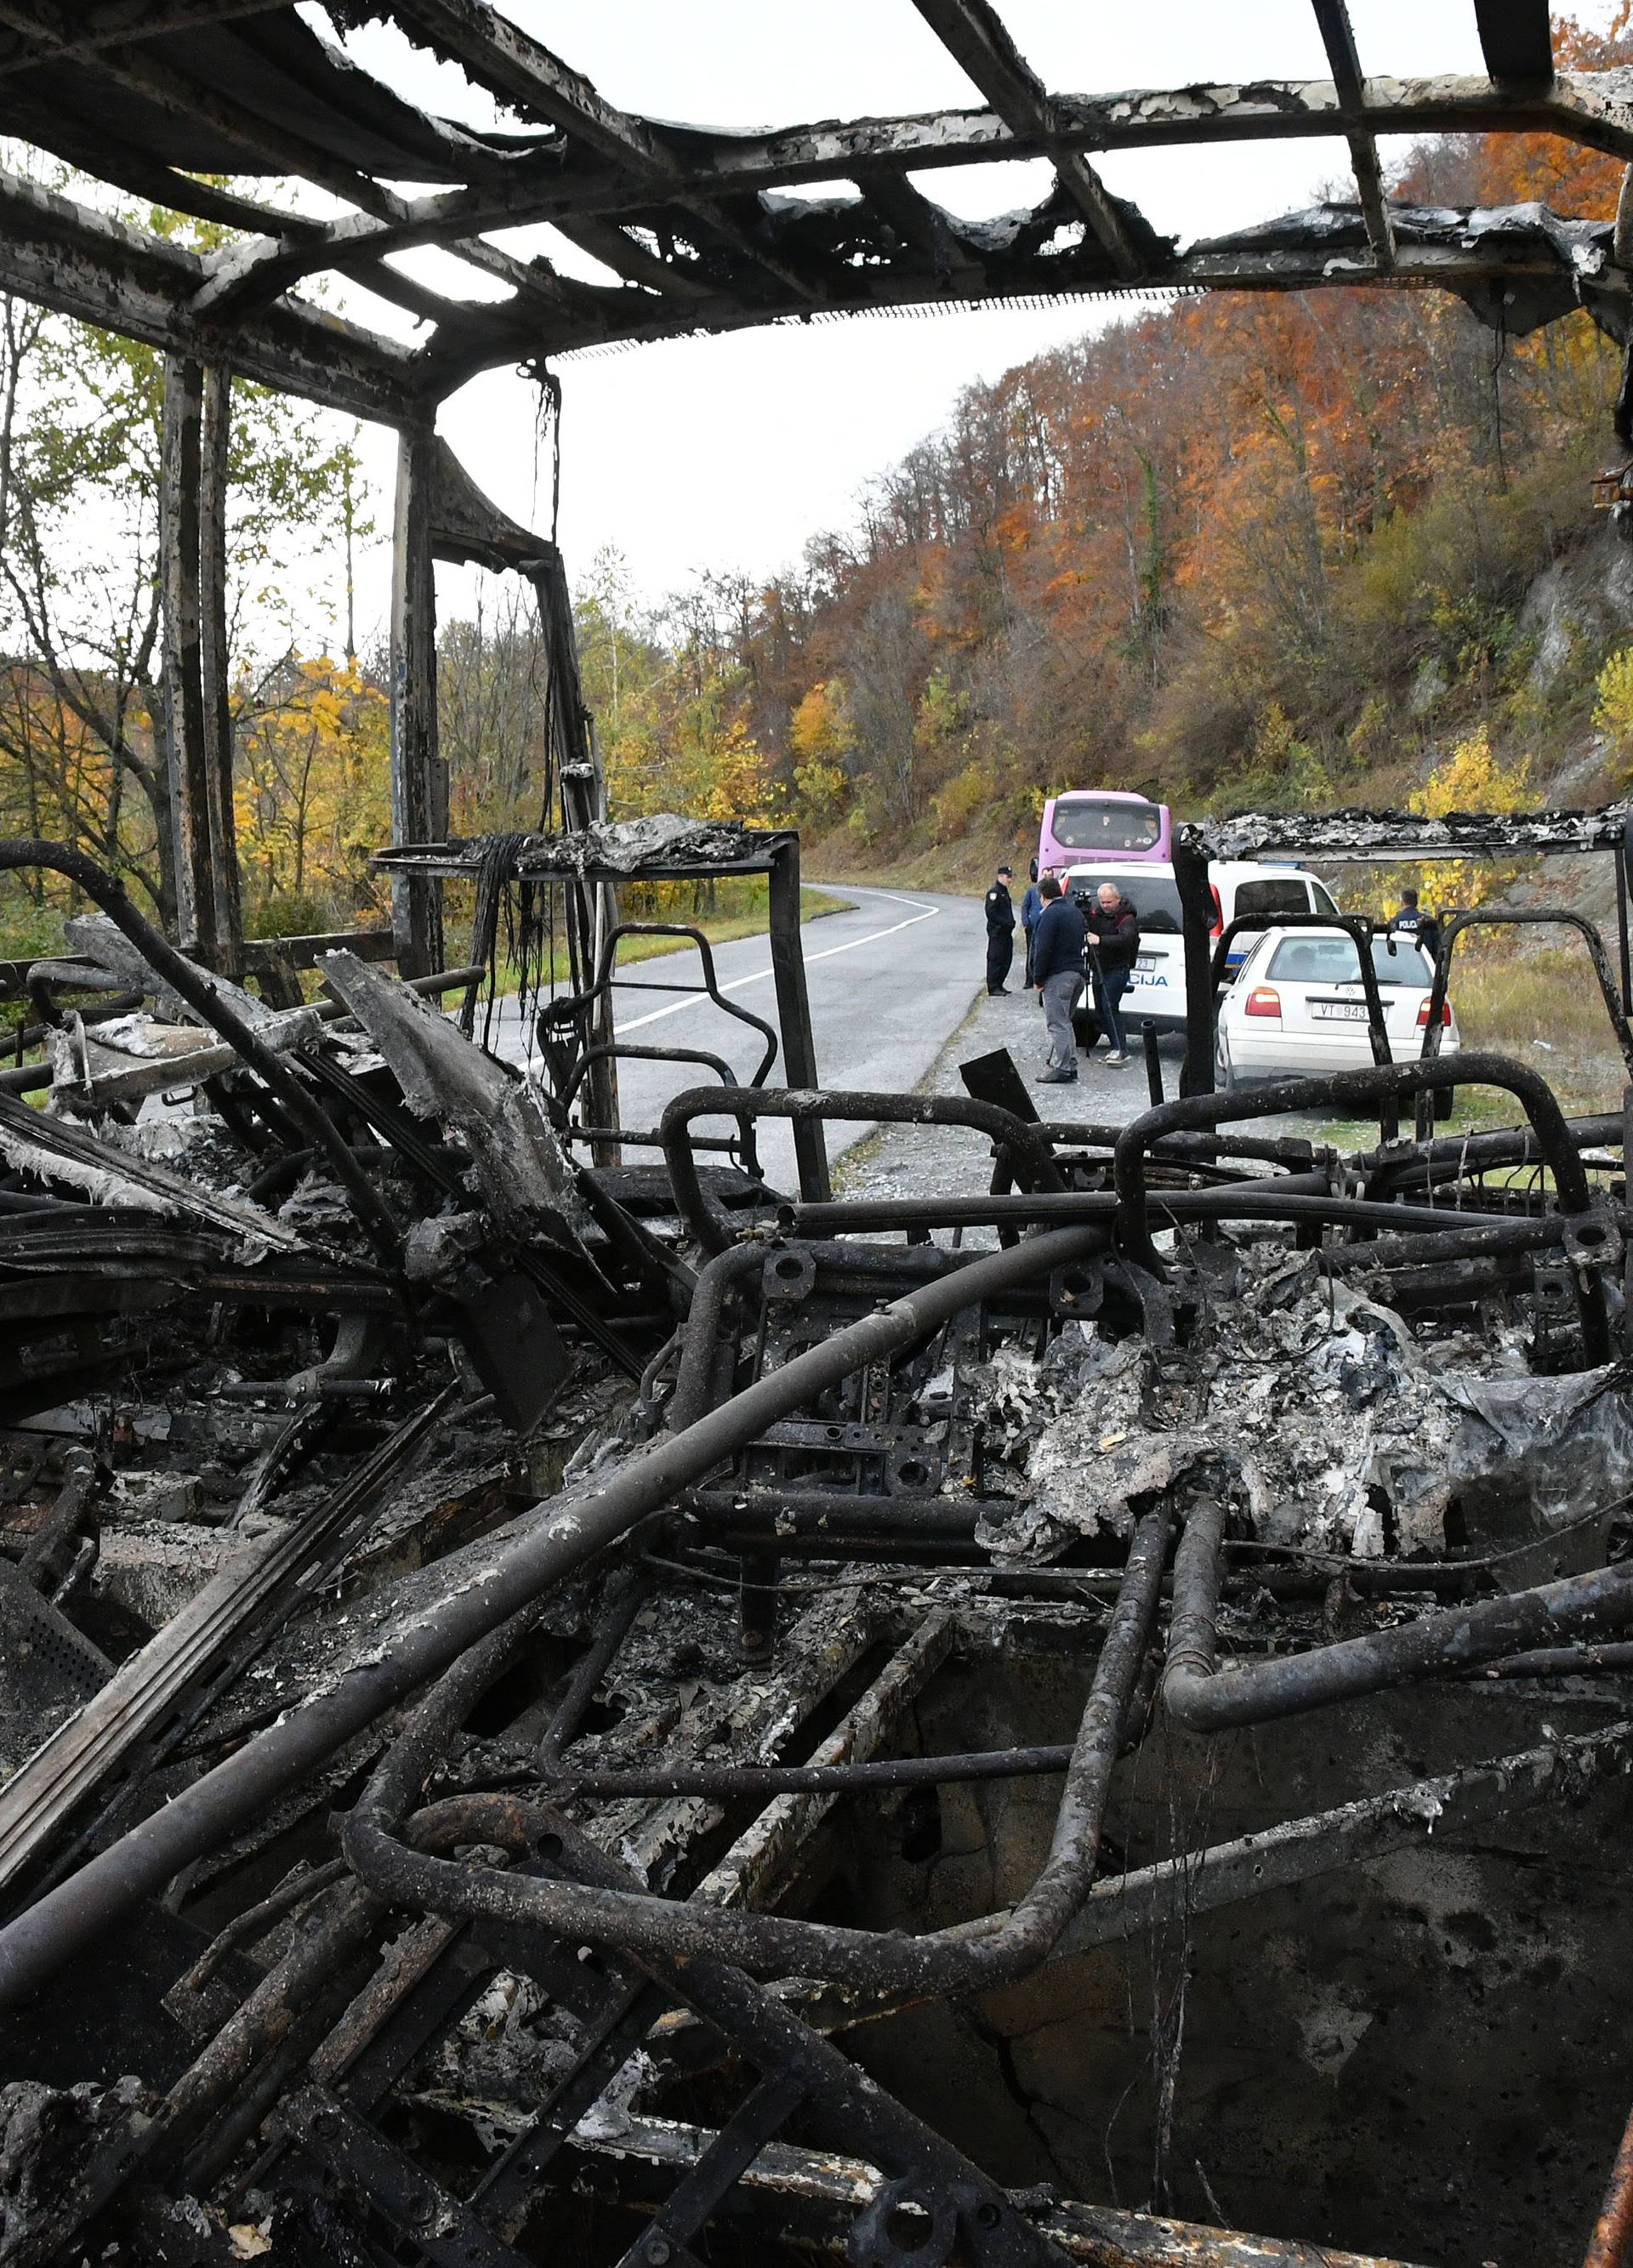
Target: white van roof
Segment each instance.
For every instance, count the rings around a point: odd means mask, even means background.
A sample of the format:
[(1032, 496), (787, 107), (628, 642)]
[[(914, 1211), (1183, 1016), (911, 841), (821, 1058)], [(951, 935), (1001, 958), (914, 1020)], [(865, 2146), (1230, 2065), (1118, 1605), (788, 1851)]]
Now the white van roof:
[(1171, 862), (1148, 860), (1137, 861), (1108, 858), (1095, 858), (1068, 863), (1061, 869), (1068, 877), (1091, 873), (1118, 880), (1155, 876), (1171, 880), (1174, 871)]
[[(1171, 862), (1109, 858), (1093, 858), (1068, 863), (1061, 870), (1068, 876), (1093, 873), (1119, 881), (1153, 876), (1172, 880), (1174, 871)], [(1281, 879), (1289, 875), (1308, 876), (1308, 870), (1291, 862), (1217, 861), (1209, 863), (1210, 879), (1233, 887), (1248, 880)]]

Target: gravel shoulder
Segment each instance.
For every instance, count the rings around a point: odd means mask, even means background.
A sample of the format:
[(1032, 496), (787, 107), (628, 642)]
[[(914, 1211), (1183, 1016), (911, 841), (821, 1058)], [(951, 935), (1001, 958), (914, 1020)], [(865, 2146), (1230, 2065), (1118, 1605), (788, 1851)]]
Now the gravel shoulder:
[[(1138, 1053), (1122, 1071), (1106, 1067), (1104, 1048), (1079, 1057), (1080, 1075), (1075, 1086), (1033, 1086), (1046, 1057), (1043, 1018), (1036, 993), (1023, 990), (992, 998), (982, 990), (918, 1086), (917, 1093), (966, 1098), (958, 1068), (964, 1061), (1007, 1047), (1033, 1094), (1039, 1116), (1122, 1125), (1150, 1106), (1146, 1071)], [(836, 1174), (836, 1194), (853, 1198), (982, 1193), (990, 1186), (991, 1150), (984, 1136), (958, 1127), (882, 1127), (845, 1155)], [(1183, 1043), (1174, 1038), (1159, 1041), (1166, 1093), (1177, 1093)], [(983, 1231), (964, 1237), (965, 1244), (995, 1241)]]
[[(959, 1064), (1000, 1048), (1008, 1048), (1034, 1097), (1040, 1117), (1111, 1126), (1124, 1125), (1151, 1105), (1146, 1070), (1137, 1035), (1130, 1035), (1135, 1050), (1123, 1070), (1107, 1068), (1103, 1046), (1080, 1057), (1076, 1086), (1036, 1085), (1044, 1063), (1043, 1019), (1035, 994), (1022, 991), (993, 999), (982, 991), (919, 1084), (917, 1093), (964, 1098)], [(836, 1173), (836, 1194), (855, 1199), (985, 1192), (990, 1184), (991, 1151), (984, 1138), (967, 1129), (932, 1126), (882, 1128), (846, 1153)], [(1239, 1121), (1239, 1128), (1330, 1142), (1344, 1152), (1369, 1148), (1379, 1139), (1376, 1124), (1289, 1117)], [(1441, 1122), (1440, 1132), (1517, 1123), (1510, 1098), (1478, 1090), (1460, 1092), (1453, 1119)], [(1179, 1094), (1184, 1042), (1177, 1035), (1158, 1040), (1164, 1094)], [(961, 1241), (967, 1245), (996, 1241), (988, 1232), (968, 1232)], [(1403, 1114), (1403, 1131), (1410, 1134), (1410, 1110)], [(936, 1232), (938, 1244), (953, 1241), (947, 1232)]]

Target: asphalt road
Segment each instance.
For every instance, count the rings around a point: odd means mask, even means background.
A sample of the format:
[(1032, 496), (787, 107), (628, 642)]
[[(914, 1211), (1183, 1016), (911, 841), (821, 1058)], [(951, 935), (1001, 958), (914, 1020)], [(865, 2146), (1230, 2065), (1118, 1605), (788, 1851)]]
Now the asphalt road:
[[(827, 891), (853, 902), (846, 910), (805, 923), (802, 933), (819, 1077), (827, 1087), (911, 1091), (924, 1078), (947, 1040), (962, 1022), (984, 981), (985, 934), (980, 899), (826, 883)], [(702, 982), (699, 955), (690, 951), (628, 966), (627, 977), (642, 990), (619, 989), (614, 998), (618, 1037), (635, 1044), (698, 1048), (723, 1058), (746, 1084), (763, 1055), (764, 1038), (701, 996), (676, 988)], [(716, 1076), (705, 1066), (619, 1060), (620, 1121), (632, 1129), (654, 1128), (672, 1095)], [(776, 1026), (775, 998), (767, 940), (762, 936), (714, 947), (716, 979), (727, 997)], [(791, 1133), (786, 1122), (767, 1120), (758, 1136), (761, 1164), (773, 1186), (792, 1191), (796, 1186)], [(525, 1038), (514, 997), (501, 1003), (491, 1045), (512, 1061), (522, 1060)], [(829, 1152), (831, 1160), (871, 1131), (867, 1124), (830, 1126)], [(780, 1057), (765, 1084), (786, 1084)], [(703, 1121), (699, 1131), (731, 1130)]]

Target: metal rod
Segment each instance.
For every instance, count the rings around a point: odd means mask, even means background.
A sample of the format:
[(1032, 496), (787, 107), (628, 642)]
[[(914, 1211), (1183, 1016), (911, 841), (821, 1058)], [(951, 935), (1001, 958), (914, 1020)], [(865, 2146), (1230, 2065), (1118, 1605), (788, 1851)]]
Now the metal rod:
[(1147, 1018), (1142, 1023), (1142, 1042), (1149, 1101), (1153, 1107), (1160, 1106), (1165, 1099), (1164, 1086), (1162, 1066), (1156, 1027), (1153, 1021)]
[[(392, 551), (389, 711), (392, 839), (402, 846), (439, 842), (447, 836), (447, 775), (440, 756), (436, 682), (436, 608), (433, 556), (433, 508), (439, 445), (429, 416), (399, 428)], [(438, 878), (395, 872), (391, 876), (394, 932), (399, 968), (407, 975), (423, 975), (443, 961), (443, 884)]]
[(665, 1419), (670, 1433), (680, 1433), (701, 1418), (712, 1405), (722, 1315), (728, 1293), (740, 1283), (762, 1274), (768, 1254), (764, 1245), (733, 1246), (715, 1255), (698, 1273), (688, 1314), (680, 1329), (682, 1353), (675, 1387)]
[(681, 1500), (681, 1511), (706, 1523), (725, 1524), (745, 1534), (838, 1539), (880, 1534), (898, 1528), (916, 1536), (972, 1536), (982, 1516), (1001, 1519), (1014, 1513), (1011, 1499), (983, 1499), (960, 1493), (955, 1499), (939, 1496), (851, 1494), (801, 1484), (795, 1487), (720, 1487), (712, 1491), (689, 1491)]
[(541, 1773), (546, 1776), (558, 1764), (564, 1750), (575, 1735), (597, 1685), (619, 1649), (638, 1612), (652, 1593), (652, 1580), (644, 1570), (624, 1569), (598, 1602), (599, 1627), (592, 1643), (574, 1668), (566, 1690), (540, 1742), (537, 1754)]
[(201, 452), (203, 374), (201, 364), (189, 357), (172, 352), (165, 357), (160, 447), (159, 513), (160, 588), (162, 598), (162, 681), (171, 815), (176, 929), (181, 944), (211, 966), (217, 962), (216, 895), (211, 861), (210, 793), (202, 681), (199, 568)]
[[(816, 1089), (819, 1078), (801, 932), (801, 873), (799, 836), (793, 833), (779, 843), (772, 852), (768, 887), (768, 937), (778, 1012), (783, 1036), (785, 1071), (790, 1088)], [(819, 1120), (797, 1115), (793, 1121), (793, 1138), (802, 1197), (821, 1202), (832, 1195), (824, 1128)]]
[[(1001, 2257), (1014, 2268), (1040, 2268), (1062, 2257), (1057, 2248), (1029, 2229), (1008, 2198), (937, 2134), (857, 2072), (843, 2053), (740, 1972), (713, 1960), (673, 1961), (661, 1954), (642, 1963), (669, 1993), (692, 2009), (758, 2068), (788, 2077), (819, 2115), (831, 2144), (862, 2151), (870, 2164), (901, 2172), (959, 2196), (977, 2230), (999, 2233)], [(432, 1867), (433, 1880), (466, 1872), (417, 1854), (491, 1842), (543, 1870), (557, 1867), (568, 1880), (535, 1880), (534, 1889), (618, 1900), (637, 1880), (559, 1814), (494, 1794), (460, 1797), (431, 1806), (401, 1825), (429, 1764), (528, 1634), (532, 1617), (518, 1615), (455, 1664), (423, 1704), (361, 1800), (389, 1850), (410, 1867)]]
[(1180, 1086), (1181, 1096), (1202, 1096), (1213, 1092), (1215, 1084), (1215, 997), (1212, 986), (1211, 932), (1215, 912), (1208, 878), (1208, 859), (1197, 828), (1185, 826), (1176, 832), (1173, 842), (1173, 867), (1181, 908), (1184, 973), (1186, 986), (1186, 1055)]
[(1073, 1760), (1072, 1744), (887, 1759), (829, 1765), (755, 1765), (729, 1764), (656, 1766), (646, 1771), (577, 1771), (559, 1764), (540, 1776), (552, 1790), (583, 1795), (662, 1797), (703, 1794), (728, 1800), (740, 1797), (767, 1798), (791, 1793), (831, 1793), (1029, 1777), (1065, 1772)]
[[(1152, 1144), (1151, 1154), (1156, 1160), (1191, 1167), (1228, 1158), (1279, 1165), (1296, 1171), (1307, 1170), (1331, 1152), (1319, 1152), (1306, 1138), (1222, 1135), (1216, 1138), (1184, 1131)], [(1110, 1123), (1048, 1121), (1040, 1123), (1039, 1131), (1055, 1146), (1083, 1146), (1112, 1152), (1126, 1123)]]
[[(1160, 1190), (1148, 1193), (1150, 1210), (1172, 1220), (1249, 1219), (1289, 1222), (1319, 1221), (1341, 1227), (1396, 1229), (1405, 1224), (1418, 1227), (1443, 1250), (1453, 1237), (1482, 1230), (1494, 1238), (1535, 1225), (1483, 1211), (1380, 1203), (1326, 1194), (1300, 1185), (1307, 1177), (1289, 1175), (1280, 1179), (1187, 1190)], [(786, 1206), (779, 1211), (779, 1224), (794, 1235), (832, 1235), (914, 1228), (1114, 1221), (1122, 1202), (1112, 1191), (1044, 1191), (1028, 1195), (989, 1195), (962, 1197), (838, 1201), (829, 1204)]]
[(1633, 1670), (1633, 1642), (1614, 1642), (1541, 1648), (1482, 1665), (1476, 1675), (1488, 1679), (1519, 1679)]
[(777, 1620), (777, 1601), (780, 1559), (778, 1551), (757, 1542), (742, 1550), (739, 1558), (738, 1610), (739, 1645), (746, 1660), (768, 1660), (774, 1651)]
[(975, 1262), (868, 1316), (759, 1380), (680, 1434), (660, 1436), (590, 1493), (536, 1508), (539, 1515), (493, 1550), (477, 1577), (383, 1636), (378, 1648), (175, 1797), (0, 1929), (0, 2009), (28, 1998), (142, 1899), (194, 1859), (212, 1849), (383, 1712), (441, 1672), (468, 1648), (774, 1424), (870, 1361), (888, 1358), (968, 1307), (1103, 1248), (1099, 1231), (1075, 1230), (1046, 1234)]
[(1225, 1508), (1220, 1501), (1208, 1500), (1193, 1505), (1174, 1562), (1174, 1599), (1162, 1703), (1168, 1716), (1190, 1732), (1213, 1733), (1267, 1721), (1499, 1660), (1595, 1626), (1616, 1629), (1633, 1622), (1633, 1565), (1618, 1564), (1496, 1598), (1482, 1600), (1310, 1651), (1223, 1671), (1218, 1665), (1216, 1624)]

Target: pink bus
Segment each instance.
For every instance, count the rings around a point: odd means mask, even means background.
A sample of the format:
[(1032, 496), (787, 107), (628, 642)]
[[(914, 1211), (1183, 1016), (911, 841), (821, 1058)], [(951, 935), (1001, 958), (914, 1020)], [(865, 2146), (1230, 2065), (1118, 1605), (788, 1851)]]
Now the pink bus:
[(1105, 790), (1068, 791), (1045, 803), (1038, 860), (1039, 873), (1083, 863), (1098, 856), (1124, 860), (1168, 862), (1171, 856), (1171, 819), (1170, 808), (1134, 792)]

